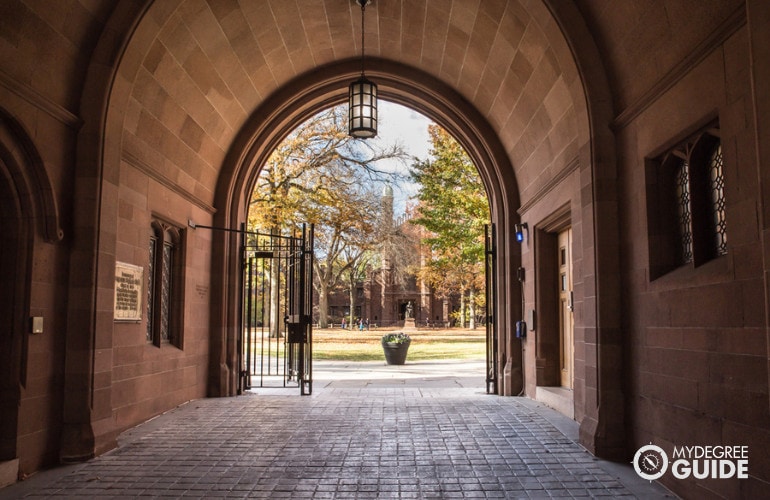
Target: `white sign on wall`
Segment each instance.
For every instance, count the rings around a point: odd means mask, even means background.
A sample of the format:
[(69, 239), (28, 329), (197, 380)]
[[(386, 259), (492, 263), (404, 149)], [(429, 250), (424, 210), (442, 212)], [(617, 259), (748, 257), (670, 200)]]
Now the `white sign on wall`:
[(143, 269), (142, 267), (116, 261), (115, 291), (114, 308), (114, 319), (122, 321), (139, 321), (142, 317), (142, 299)]

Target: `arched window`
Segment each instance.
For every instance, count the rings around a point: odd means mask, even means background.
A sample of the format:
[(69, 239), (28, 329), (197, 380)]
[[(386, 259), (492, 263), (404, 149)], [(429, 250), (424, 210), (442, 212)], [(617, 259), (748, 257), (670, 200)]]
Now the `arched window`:
[(654, 279), (672, 270), (687, 265), (698, 266), (728, 253), (725, 192), (724, 163), (718, 124), (716, 122), (667, 151), (657, 159), (647, 161), (647, 196), (650, 260), (650, 278)]
[(183, 264), (183, 229), (157, 219), (152, 221), (149, 242), (147, 297), (147, 326), (146, 335), (147, 341), (159, 347), (166, 342), (182, 348), (183, 293), (182, 274)]

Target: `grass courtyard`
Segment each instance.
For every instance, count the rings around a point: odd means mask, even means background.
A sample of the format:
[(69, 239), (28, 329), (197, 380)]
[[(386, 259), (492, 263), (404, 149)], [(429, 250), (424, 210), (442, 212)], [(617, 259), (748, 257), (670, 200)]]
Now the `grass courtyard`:
[[(452, 359), (485, 359), (485, 328), (481, 327), (474, 330), (457, 328), (445, 329), (420, 329), (408, 333), (411, 339), (408, 355), (408, 361)], [(384, 334), (402, 331), (397, 328), (380, 328), (369, 330), (345, 330), (335, 327), (326, 329), (314, 328), (313, 333), (313, 358), (319, 360), (367, 361), (385, 360), (380, 340)]]

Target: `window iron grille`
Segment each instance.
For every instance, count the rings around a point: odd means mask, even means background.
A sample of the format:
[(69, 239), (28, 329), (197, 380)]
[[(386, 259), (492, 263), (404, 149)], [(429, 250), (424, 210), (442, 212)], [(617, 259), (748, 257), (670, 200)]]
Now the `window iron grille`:
[(149, 257), (148, 268), (147, 291), (147, 311), (146, 340), (149, 342), (153, 342), (154, 314), (155, 282), (155, 266), (157, 237), (151, 237), (149, 243)]
[(164, 242), (163, 251), (163, 261), (161, 277), (160, 328), (160, 336), (162, 341), (170, 341), (170, 307), (173, 272), (173, 248), (172, 244), (168, 242)]
[(719, 256), (727, 254), (727, 236), (725, 210), (724, 179), (723, 172), (723, 158), (721, 144), (717, 144), (710, 156), (710, 173), (710, 188), (712, 211), (712, 216), (715, 250), (716, 255)]
[(693, 256), (692, 217), (690, 196), (689, 163), (682, 159), (678, 164), (675, 178), (676, 186), (677, 214), (680, 248), (679, 263), (682, 264), (692, 262)]

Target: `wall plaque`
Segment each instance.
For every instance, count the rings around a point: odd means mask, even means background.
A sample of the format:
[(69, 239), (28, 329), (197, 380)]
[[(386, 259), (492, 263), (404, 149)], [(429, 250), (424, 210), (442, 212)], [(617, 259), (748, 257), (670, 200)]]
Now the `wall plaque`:
[(114, 319), (121, 321), (139, 321), (142, 317), (142, 301), (143, 269), (142, 267), (116, 261), (115, 293), (114, 306)]

